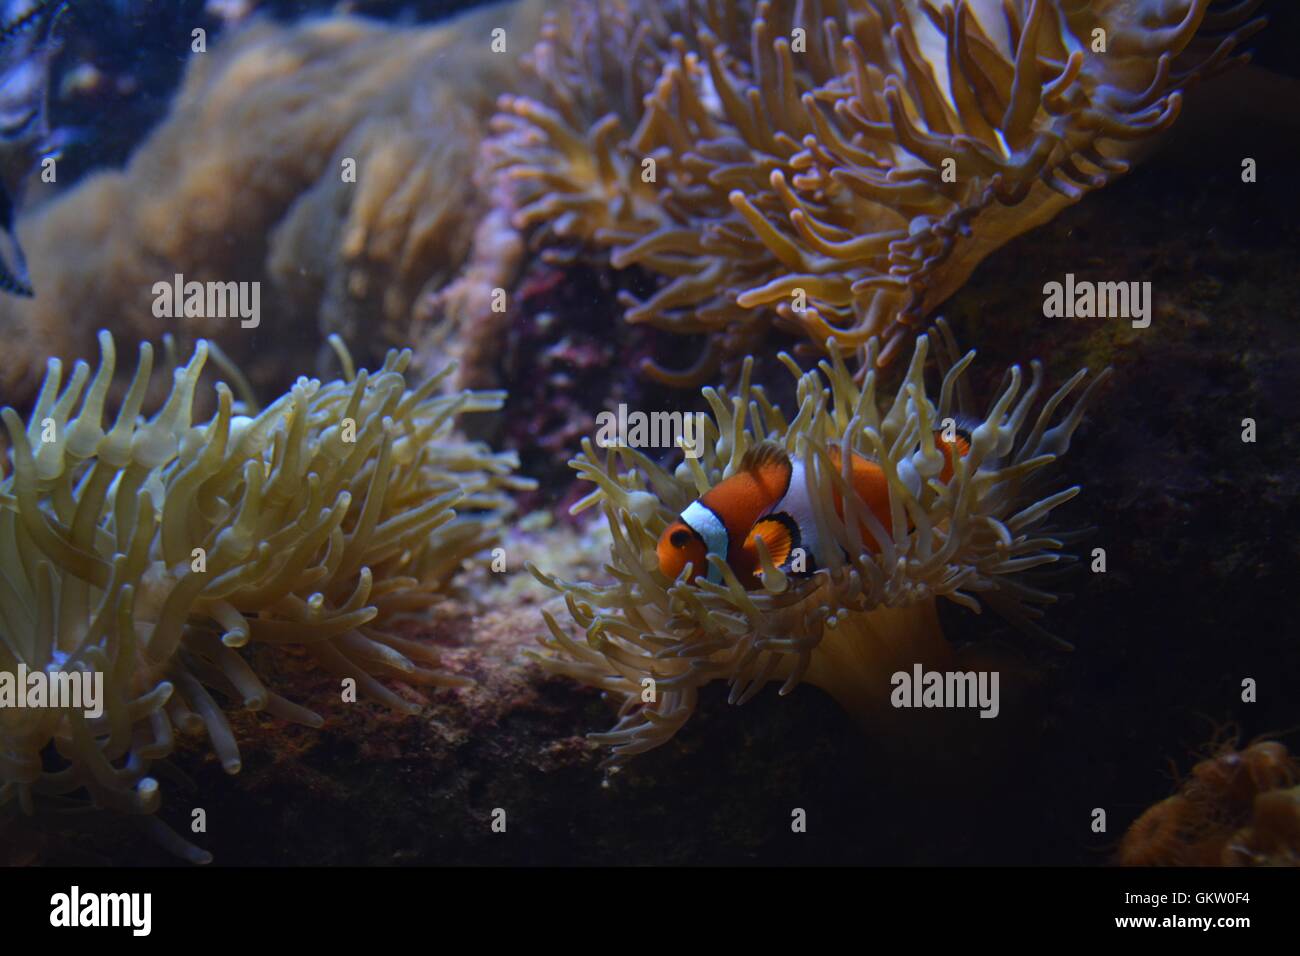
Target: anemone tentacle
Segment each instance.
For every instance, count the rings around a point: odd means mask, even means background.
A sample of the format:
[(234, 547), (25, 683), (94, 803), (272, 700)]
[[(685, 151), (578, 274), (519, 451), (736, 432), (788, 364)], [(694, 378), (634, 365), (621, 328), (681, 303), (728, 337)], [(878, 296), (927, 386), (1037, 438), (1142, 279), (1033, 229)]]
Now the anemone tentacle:
[[(516, 224), (551, 252), (604, 251), (615, 268), (640, 266), (664, 280), (645, 300), (628, 299), (626, 319), (685, 334), (708, 334), (733, 359), (751, 352), (773, 324), (843, 352), (860, 352), (871, 336), (883, 341), (875, 360), (891, 361), (926, 315), (955, 291), (989, 252), (1125, 172), (1135, 144), (1168, 127), (1179, 113), (1184, 88), (1243, 59), (1235, 51), (1264, 21), (1251, 18), (1256, 3), (1213, 6), (1206, 0), (1076, 3), (1059, 0), (802, 0), (793, 4), (757, 0), (582, 0), (548, 23), (531, 59), (535, 91), (501, 98), (488, 153), (517, 194)], [(651, 365), (650, 373), (677, 384), (681, 377)]]
[[(1052, 527), (1053, 511), (1080, 492), (1078, 486), (1059, 487), (1052, 477), (1107, 369), (1080, 391), (1088, 371), (1082, 370), (1044, 399), (1042, 366), (1009, 369), (1000, 393), (983, 415), (966, 405), (963, 375), (975, 353), (958, 358), (947, 325), (939, 322), (939, 353), (948, 356), (938, 396), (926, 390), (925, 375), (931, 337), (919, 336), (908, 368), (892, 399), (877, 400), (880, 372), (870, 367), (860, 386), (835, 353), (805, 374), (788, 355), (782, 358), (797, 381), (797, 413), (789, 419), (750, 379), (747, 361), (738, 391), (704, 389), (713, 414), (704, 424), (703, 455), (669, 472), (632, 447), (596, 448), (588, 439), (571, 465), (596, 488), (572, 509), (600, 508), (611, 533), (610, 583), (566, 581), (533, 566), (535, 576), (563, 596), (569, 615), (587, 640), (575, 640), (551, 613), (546, 615), (549, 633), (535, 657), (547, 668), (603, 690), (619, 702), (619, 722), (595, 739), (612, 747), (611, 766), (666, 742), (691, 716), (701, 686), (716, 679), (729, 682), (732, 702), (744, 702), (769, 681), (783, 680), (782, 694), (803, 681), (815, 682), (864, 720), (888, 697), (888, 674), (904, 663), (948, 655), (933, 608), (940, 597), (977, 611), (986, 603), (1029, 631), (1050, 637), (1038, 622), (1055, 595), (1032, 585), (1033, 570), (1068, 560), (1064, 536)], [(654, 556), (658, 536), (698, 494), (738, 471), (747, 451), (762, 441), (776, 442), (804, 466), (819, 541), (827, 542), (825, 566), (803, 580), (778, 570), (764, 555), (763, 588), (748, 592), (725, 562), (714, 555), (723, 583), (663, 575)], [(887, 531), (832, 461), (850, 462), (853, 453), (879, 462), (888, 481), (892, 531)], [(958, 416), (973, 422), (969, 453), (957, 459), (950, 481), (939, 481), (945, 459), (933, 436)], [(921, 475), (920, 486), (899, 476), (907, 468)], [(647, 679), (654, 681), (654, 702), (643, 699)], [(874, 360), (881, 343), (873, 338), (865, 349)]]
[[(201, 340), (187, 364), (174, 370), (172, 389), (159, 411), (146, 418), (139, 413), (153, 369), (153, 349), (143, 344), (136, 373), (113, 422), (104, 417), (116, 360), (113, 336), (100, 332), (102, 360), (95, 374), (79, 361), (65, 384), (61, 362), (52, 358), (31, 418), (25, 425), (13, 408), (0, 412), (11, 443), (12, 472), (0, 482), (0, 673), (103, 674), (103, 715), (92, 719), (70, 708), (0, 709), (0, 809), (11, 803), (30, 813), (38, 797), (86, 792), (95, 805), (136, 814), (153, 813), (161, 798), (149, 767), (172, 752), (178, 734), (206, 734), (227, 773), (240, 770), (239, 744), (212, 690), (237, 706), (316, 727), (319, 715), (269, 690), (241, 649), (248, 645), (299, 646), (329, 672), (355, 680), (360, 693), (407, 713), (419, 708), (387, 684), (449, 686), (464, 680), (441, 669), (435, 649), (399, 635), (394, 625), (438, 600), (463, 561), (493, 543), (511, 506), (507, 491), (532, 484), (512, 475), (517, 459), (454, 436), (457, 416), (500, 408), (501, 393), (438, 394), (441, 376), (408, 387), (409, 350), (390, 352), (381, 369), (352, 373), (333, 383), (300, 377), (289, 392), (260, 412), (237, 401), (225, 382), (216, 384), (216, 414), (204, 424), (192, 423), (195, 395), (211, 347)], [(203, 852), (169, 837), (193, 860), (205, 860)]]

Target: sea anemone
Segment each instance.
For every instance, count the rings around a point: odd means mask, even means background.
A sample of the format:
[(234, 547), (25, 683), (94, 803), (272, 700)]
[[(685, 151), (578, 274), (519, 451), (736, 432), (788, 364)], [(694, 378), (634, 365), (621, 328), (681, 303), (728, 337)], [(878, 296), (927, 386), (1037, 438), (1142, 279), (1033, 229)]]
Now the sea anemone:
[[(96, 329), (111, 327), (121, 342), (156, 341), (166, 332), (218, 342), (268, 394), (277, 393), (294, 375), (321, 370), (285, 361), (307, 339), (322, 343), (329, 332), (341, 334), (363, 364), (378, 365), (389, 346), (411, 345), (412, 308), (422, 294), (436, 290), (457, 274), (469, 250), (474, 224), (487, 202), (472, 183), (478, 145), (497, 94), (514, 82), (514, 58), (493, 53), (484, 37), (500, 26), (521, 49), (537, 36), (536, 4), (515, 4), (429, 24), (404, 25), (351, 16), (308, 17), (291, 24), (260, 17), (219, 37), (208, 52), (191, 56), (170, 109), (122, 169), (101, 169), (39, 205), (18, 225), (38, 298), (0, 300), (0, 333), (12, 346), (0, 368), (0, 395), (19, 408), (31, 401), (49, 355), (94, 360)], [(262, 313), (278, 316), (254, 337), (228, 334), (234, 324), (217, 315), (159, 318), (153, 310), (152, 284), (179, 273), (193, 281), (261, 281)]]
[[(340, 345), (345, 379), (326, 383), (301, 377), (287, 393), (258, 413), (222, 382), (216, 385), (216, 413), (205, 425), (191, 423), (195, 394), (208, 356), (234, 373), (215, 347), (201, 340), (187, 364), (175, 370), (170, 395), (147, 420), (140, 413), (154, 362), (147, 342), (113, 425), (104, 427), (105, 406), (117, 359), (112, 335), (100, 332), (101, 361), (95, 373), (78, 361), (65, 386), (60, 361), (52, 359), (28, 424), (10, 407), (0, 412), (11, 443), (12, 472), (0, 484), (0, 672), (102, 673), (105, 709), (96, 720), (75, 709), (0, 709), (0, 803), (33, 812), (37, 798), (87, 793), (96, 806), (137, 814), (153, 813), (160, 799), (149, 765), (173, 751), (176, 733), (206, 733), (226, 772), (240, 770), (239, 747), (212, 689), (233, 705), (316, 727), (321, 717), (265, 687), (242, 648), (295, 646), (329, 672), (353, 681), (358, 692), (406, 713), (418, 705), (385, 684), (448, 686), (461, 680), (442, 670), (435, 649), (394, 633), (393, 625), (436, 601), (462, 563), (494, 541), (510, 502), (506, 490), (529, 484), (510, 475), (516, 459), (453, 436), (456, 416), (499, 408), (502, 393), (439, 394), (439, 377), (410, 388), (404, 375), (412, 353), (392, 351), (378, 372), (355, 371)], [(192, 860), (203, 855), (153, 821), (165, 840)]]
[(920, 0), (672, 0), (580, 0), (565, 23), (553, 18), (533, 53), (536, 95), (501, 97), (489, 151), (505, 176), (517, 185), (517, 224), (538, 227), (539, 242), (607, 250), (613, 267), (639, 266), (665, 279), (645, 301), (627, 298), (626, 320), (707, 337), (699, 362), (684, 374), (649, 365), (648, 372), (676, 384), (705, 381), (724, 358), (751, 353), (771, 323), (842, 351), (860, 351), (871, 337), (881, 337), (875, 360), (888, 363), (923, 317), (958, 288), (987, 254), (1125, 171), (1135, 143), (1170, 126), (1187, 85), (1242, 59), (1233, 50), (1263, 22), (1248, 21), (1252, 1), (1211, 13), (1209, 0), (1076, 3), (1063, 0)]
[(1283, 744), (1274, 740), (1257, 740), (1238, 750), (1235, 738), (1212, 743), (1210, 753), (1196, 764), (1178, 792), (1146, 809), (1124, 834), (1116, 857), (1121, 866), (1219, 866), (1300, 865), (1300, 765)]
[[(688, 458), (670, 472), (631, 447), (598, 450), (589, 439), (572, 466), (596, 487), (574, 510), (600, 506), (612, 537), (608, 583), (569, 582), (532, 568), (541, 581), (561, 594), (586, 641), (574, 640), (549, 613), (545, 651), (536, 655), (546, 668), (600, 689), (619, 702), (619, 723), (594, 739), (613, 747), (608, 763), (615, 766), (670, 739), (694, 711), (700, 687), (716, 679), (729, 681), (731, 703), (744, 703), (769, 681), (783, 680), (782, 695), (803, 681), (823, 688), (866, 726), (888, 720), (891, 675), (918, 663), (933, 669), (955, 658), (939, 627), (936, 602), (943, 597), (977, 613), (984, 603), (1032, 633), (1049, 636), (1037, 621), (1056, 595), (1031, 583), (1033, 571), (1070, 558), (1062, 549), (1069, 536), (1052, 533), (1048, 518), (1081, 489), (1051, 487), (1051, 465), (1066, 452), (1089, 399), (1107, 373), (1096, 376), (1067, 412), (1052, 420), (1088, 372), (1082, 369), (1032, 413), (1042, 390), (1043, 369), (1032, 362), (1027, 386), (1021, 368), (1012, 366), (988, 412), (975, 418), (964, 374), (975, 352), (960, 357), (945, 323), (938, 324), (944, 372), (938, 396), (927, 393), (924, 376), (931, 338), (918, 336), (912, 360), (891, 402), (877, 403), (879, 342), (867, 343), (868, 366), (861, 387), (835, 354), (804, 374), (787, 354), (781, 359), (797, 379), (797, 411), (790, 419), (749, 379), (753, 363), (745, 361), (738, 391), (703, 390), (711, 410), (699, 460)], [(748, 589), (724, 561), (708, 556), (722, 577), (720, 585), (684, 571), (674, 581), (663, 574), (655, 558), (656, 539), (688, 504), (737, 470), (749, 449), (763, 441), (774, 442), (805, 467), (819, 542), (831, 542), (823, 566), (804, 578), (782, 572), (764, 551), (760, 589)], [(856, 455), (878, 462), (888, 483), (889, 531), (848, 483), (847, 464)], [(970, 444), (947, 480), (934, 434), (948, 419), (970, 422)]]

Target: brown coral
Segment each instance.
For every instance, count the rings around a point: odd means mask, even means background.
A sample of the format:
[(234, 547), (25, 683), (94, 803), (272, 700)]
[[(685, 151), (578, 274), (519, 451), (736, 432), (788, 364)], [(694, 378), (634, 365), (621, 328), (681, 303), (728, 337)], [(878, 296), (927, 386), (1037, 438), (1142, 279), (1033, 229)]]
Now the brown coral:
[[(495, 121), (494, 160), (519, 187), (519, 225), (541, 227), (541, 239), (603, 248), (616, 268), (638, 265), (665, 279), (646, 301), (628, 300), (626, 318), (683, 333), (708, 333), (703, 356), (685, 376), (652, 367), (659, 377), (684, 384), (707, 377), (722, 358), (751, 352), (771, 322), (806, 335), (819, 347), (830, 337), (839, 350), (860, 350), (871, 336), (882, 336), (881, 363), (890, 360), (920, 318), (954, 291), (986, 254), (1126, 170), (1131, 144), (1167, 127), (1179, 112), (1182, 88), (1232, 62), (1233, 49), (1260, 24), (1241, 25), (1254, 3), (1211, 14), (1209, 0), (1169, 3), (955, 0), (803, 0), (799, 2), (582, 0), (566, 22), (550, 20), (531, 60), (541, 88), (536, 98), (504, 96)], [(1206, 33), (1231, 31), (1206, 49)]]

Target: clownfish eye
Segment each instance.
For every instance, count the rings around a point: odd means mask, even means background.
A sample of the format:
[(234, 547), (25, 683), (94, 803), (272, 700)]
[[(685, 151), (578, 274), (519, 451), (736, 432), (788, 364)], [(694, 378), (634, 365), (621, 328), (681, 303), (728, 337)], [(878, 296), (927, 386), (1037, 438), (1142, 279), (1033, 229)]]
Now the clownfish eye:
[(679, 549), (686, 547), (690, 539), (689, 532), (680, 528), (670, 536), (669, 541), (672, 546)]

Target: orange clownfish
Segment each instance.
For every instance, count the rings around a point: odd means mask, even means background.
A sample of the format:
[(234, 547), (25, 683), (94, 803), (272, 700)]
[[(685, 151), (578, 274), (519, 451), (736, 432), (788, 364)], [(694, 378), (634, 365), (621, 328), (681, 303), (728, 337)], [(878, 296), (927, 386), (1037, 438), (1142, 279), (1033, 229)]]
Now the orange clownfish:
[[(660, 572), (675, 580), (688, 563), (692, 566), (690, 581), (702, 574), (710, 581), (721, 583), (721, 572), (708, 562), (709, 554), (721, 557), (747, 588), (758, 588), (761, 566), (756, 541), (762, 538), (774, 565), (789, 574), (796, 551), (802, 552), (801, 573), (810, 573), (823, 563), (804, 468), (776, 443), (763, 442), (747, 452), (737, 473), (719, 483), (687, 507), (663, 532), (656, 547)], [(855, 490), (887, 532), (892, 531), (887, 479), (878, 463), (853, 454), (850, 477)], [(953, 475), (955, 457), (964, 456), (970, 449), (970, 433), (959, 429), (952, 441), (935, 432), (936, 443), (945, 460), (938, 480), (946, 483)], [(920, 480), (913, 469), (901, 469), (918, 487)], [(839, 448), (831, 448), (831, 464), (839, 467)], [(837, 493), (833, 504), (842, 518), (844, 504)], [(870, 547), (874, 540), (864, 528), (864, 539)]]

